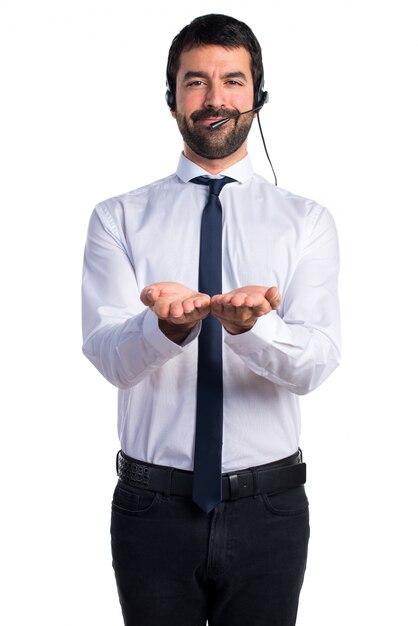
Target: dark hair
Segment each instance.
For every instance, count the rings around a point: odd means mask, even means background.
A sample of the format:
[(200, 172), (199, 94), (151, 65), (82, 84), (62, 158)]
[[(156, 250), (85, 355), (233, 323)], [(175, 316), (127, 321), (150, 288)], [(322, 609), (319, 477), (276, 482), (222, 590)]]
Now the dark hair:
[(173, 40), (168, 54), (167, 71), (167, 102), (171, 109), (175, 110), (176, 79), (180, 63), (180, 56), (183, 51), (187, 51), (194, 47), (209, 45), (218, 45), (228, 48), (245, 47), (251, 56), (251, 68), (254, 87), (254, 97), (256, 102), (262, 91), (264, 80), (261, 47), (251, 29), (244, 23), (234, 18), (220, 14), (209, 14), (195, 19), (188, 25), (183, 28)]

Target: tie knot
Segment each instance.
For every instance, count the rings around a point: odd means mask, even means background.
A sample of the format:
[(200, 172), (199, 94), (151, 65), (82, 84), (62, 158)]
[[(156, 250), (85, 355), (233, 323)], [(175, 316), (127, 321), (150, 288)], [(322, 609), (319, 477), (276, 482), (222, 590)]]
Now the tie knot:
[(209, 186), (209, 191), (211, 195), (219, 196), (222, 189), (225, 185), (232, 182), (236, 182), (235, 179), (226, 176), (222, 178), (211, 178), (204, 176), (198, 176), (200, 177), (192, 178), (190, 182)]

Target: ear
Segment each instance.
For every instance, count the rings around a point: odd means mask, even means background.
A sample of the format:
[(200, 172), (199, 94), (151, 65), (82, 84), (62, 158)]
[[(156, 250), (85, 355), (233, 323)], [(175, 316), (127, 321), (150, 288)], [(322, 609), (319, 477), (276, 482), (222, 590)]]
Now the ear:
[(174, 110), (172, 110), (170, 111), (173, 118), (176, 119), (176, 111)]

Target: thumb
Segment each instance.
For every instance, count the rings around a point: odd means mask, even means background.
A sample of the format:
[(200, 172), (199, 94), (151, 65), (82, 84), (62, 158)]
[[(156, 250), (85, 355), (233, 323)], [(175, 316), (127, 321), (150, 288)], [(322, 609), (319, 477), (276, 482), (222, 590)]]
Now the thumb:
[(265, 297), (269, 302), (272, 309), (276, 309), (280, 306), (281, 298), (278, 289), (276, 286), (272, 286), (266, 291), (265, 296)]
[(149, 306), (153, 305), (159, 297), (160, 290), (156, 286), (153, 285), (145, 287), (141, 292), (140, 297), (141, 302), (145, 305)]

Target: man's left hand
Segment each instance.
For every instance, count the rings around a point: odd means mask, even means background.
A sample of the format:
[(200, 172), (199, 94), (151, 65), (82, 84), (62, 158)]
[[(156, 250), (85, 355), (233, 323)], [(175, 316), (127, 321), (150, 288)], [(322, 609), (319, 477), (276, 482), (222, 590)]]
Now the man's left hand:
[(213, 296), (211, 300), (211, 313), (217, 317), (227, 331), (232, 334), (238, 334), (249, 330), (256, 324), (257, 319), (278, 308), (280, 304), (281, 298), (277, 287), (251, 286), (246, 286), (232, 291), (228, 293)]

